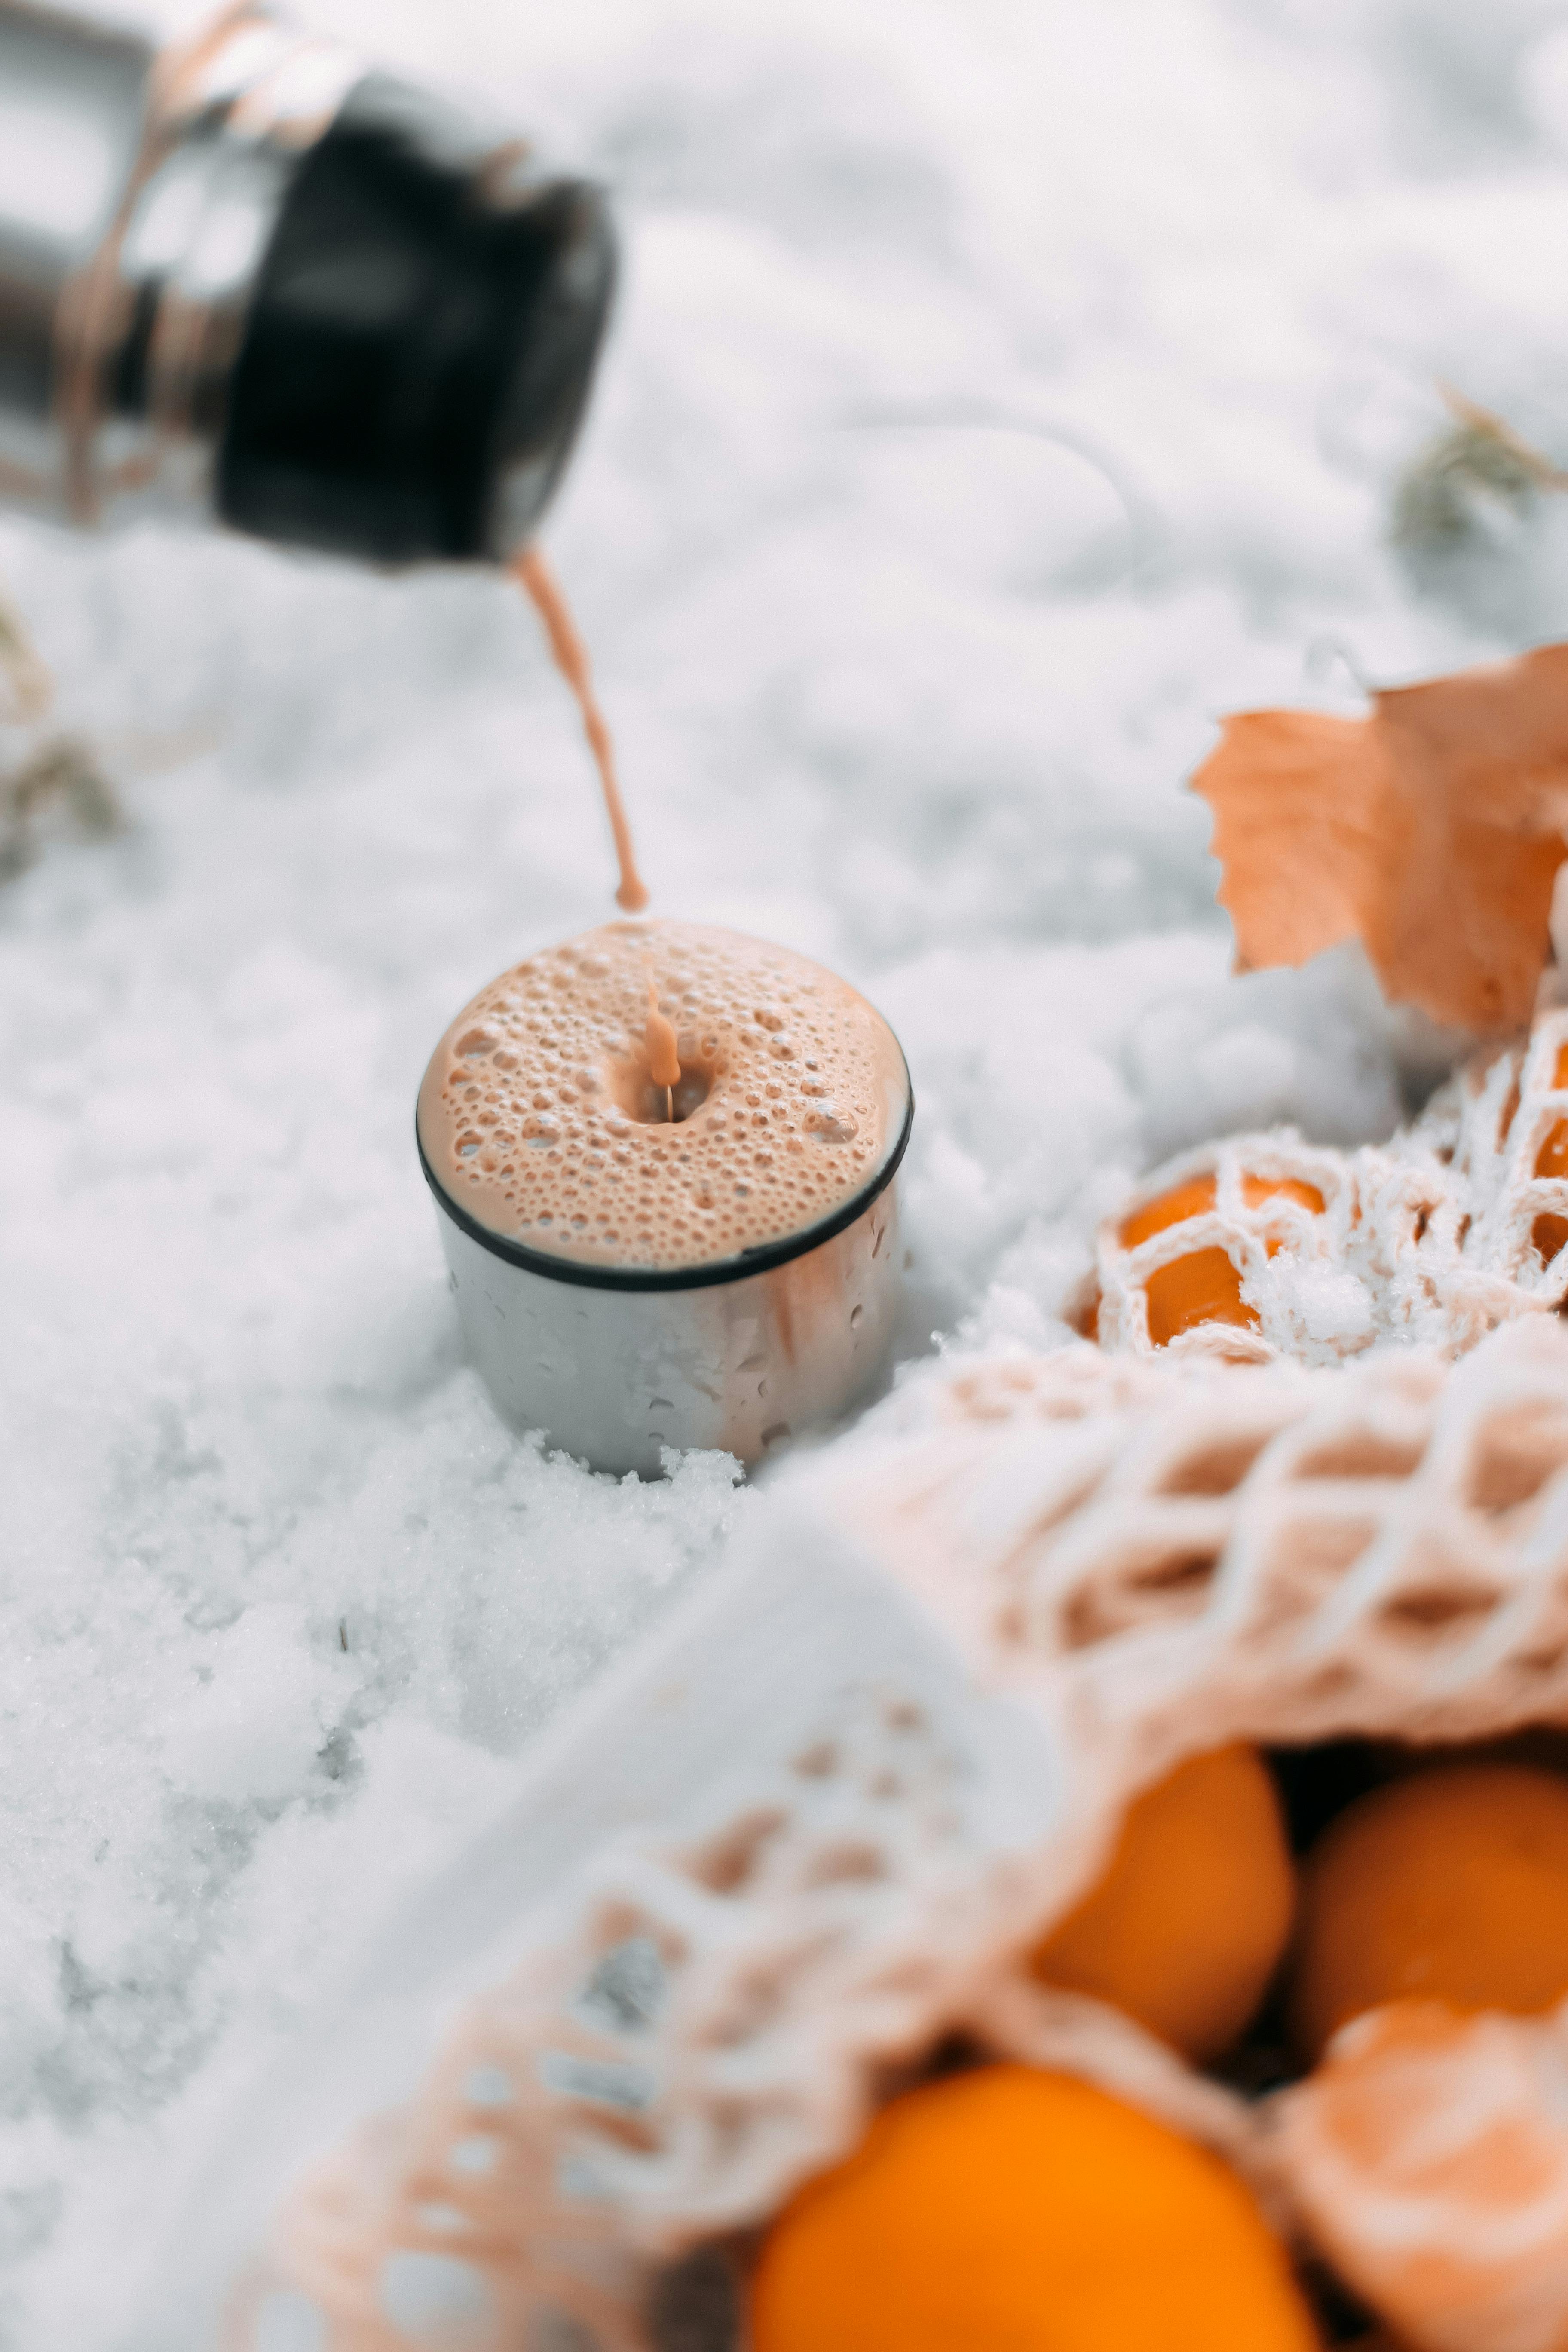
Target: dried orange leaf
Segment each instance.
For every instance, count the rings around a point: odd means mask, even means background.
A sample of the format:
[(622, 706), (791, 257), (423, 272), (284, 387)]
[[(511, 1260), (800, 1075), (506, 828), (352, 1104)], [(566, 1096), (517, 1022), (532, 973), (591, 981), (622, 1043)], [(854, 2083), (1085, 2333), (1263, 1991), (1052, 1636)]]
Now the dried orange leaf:
[(1239, 714), (1226, 720), (1222, 742), (1192, 780), (1215, 812), (1214, 848), (1225, 869), (1219, 898), (1232, 915), (1241, 968), (1298, 963), (1349, 937), (1362, 940), (1389, 1002), (1417, 1006), (1439, 1023), (1482, 1034), (1523, 1027), (1531, 1016), (1539, 977), (1551, 951), (1548, 927), (1554, 876), (1568, 848), (1568, 645), (1552, 645), (1510, 661), (1376, 695), (1363, 719), (1280, 710)]

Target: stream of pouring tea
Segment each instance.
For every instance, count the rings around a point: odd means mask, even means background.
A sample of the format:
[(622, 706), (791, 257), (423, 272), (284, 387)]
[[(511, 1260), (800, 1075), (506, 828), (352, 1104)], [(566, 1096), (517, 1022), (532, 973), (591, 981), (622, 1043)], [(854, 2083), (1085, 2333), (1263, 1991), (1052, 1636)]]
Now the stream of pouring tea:
[[(578, 703), (586, 738), (597, 766), (619, 866), (616, 902), (627, 912), (646, 909), (649, 896), (637, 869), (634, 845), (616, 770), (613, 740), (594, 691), (591, 667), (559, 583), (537, 546), (527, 549), (515, 562), (513, 571), (542, 620), (557, 667)], [(649, 974), (646, 1045), (654, 1083), (664, 1089), (667, 1119), (675, 1119), (673, 1088), (681, 1079), (675, 1028), (660, 1010), (657, 984)]]
[(645, 1038), (652, 1082), (665, 1091), (667, 1119), (674, 1120), (673, 1088), (680, 1083), (682, 1072), (679, 1058), (677, 1032), (671, 1021), (661, 1012), (657, 983), (650, 973), (647, 982), (648, 1007), (646, 1024)]
[(611, 736), (595, 696), (589, 660), (558, 583), (538, 546), (530, 546), (513, 562), (512, 572), (540, 615), (555, 664), (578, 703), (585, 735), (599, 772), (605, 808), (613, 835), (619, 871), (616, 904), (628, 913), (641, 912), (648, 904), (649, 895), (637, 869), (635, 847), (620, 792)]

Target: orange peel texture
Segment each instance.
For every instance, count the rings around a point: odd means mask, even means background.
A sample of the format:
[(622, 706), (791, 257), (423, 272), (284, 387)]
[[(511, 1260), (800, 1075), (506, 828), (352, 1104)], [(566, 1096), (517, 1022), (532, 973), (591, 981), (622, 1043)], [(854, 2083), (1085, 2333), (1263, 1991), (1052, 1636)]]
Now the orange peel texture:
[(771, 2227), (752, 2284), (750, 2342), (753, 2352), (1310, 2352), (1319, 2342), (1281, 2249), (1240, 2181), (1215, 2157), (1096, 2087), (1063, 2075), (1005, 2063), (924, 2084), (882, 2109), (854, 2157), (805, 2186)]
[[(1155, 1346), (1163, 1346), (1182, 1332), (1213, 1321), (1256, 1328), (1258, 1315), (1242, 1297), (1240, 1272), (1222, 1247), (1211, 1245), (1197, 1249), (1153, 1270), (1144, 1282), (1150, 1337)], [(1216, 1184), (1213, 1174), (1203, 1174), (1175, 1187), (1132, 1213), (1121, 1225), (1120, 1240), (1129, 1251), (1161, 1232), (1205, 1214), (1215, 1206)], [(1242, 1181), (1243, 1198), (1249, 1207), (1278, 1197), (1291, 1200), (1314, 1213), (1321, 1213), (1325, 1203), (1317, 1188), (1292, 1178), (1265, 1178), (1247, 1175)], [(1269, 1256), (1276, 1255), (1281, 1244), (1271, 1237), (1266, 1246)]]
[(1319, 2071), (1278, 2103), (1276, 2144), (1285, 2178), (1316, 2245), (1395, 2333), (1374, 2340), (1390, 2352), (1561, 2352), (1568, 2343), (1568, 2131), (1560, 2094), (1565, 2052), (1561, 2025), (1489, 2014), (1466, 2018), (1437, 2003), (1399, 2002), (1364, 2016), (1337, 2037)]
[(1303, 1867), (1299, 1926), (1288, 1996), (1291, 2038), (1304, 2056), (1315, 2058), (1337, 2029), (1362, 2013), (1405, 1998), (1437, 2000), (1460, 2011), (1542, 2012), (1568, 1992), (1568, 1781), (1529, 1766), (1489, 1763), (1436, 1767), (1373, 1791), (1354, 1802), (1324, 1832)]
[(1241, 968), (1300, 963), (1345, 939), (1361, 939), (1389, 1002), (1416, 1005), (1439, 1023), (1485, 1035), (1527, 1024), (1550, 948), (1547, 919), (1568, 816), (1568, 645), (1552, 645), (1509, 661), (1374, 695), (1370, 714), (1359, 719), (1282, 709), (1247, 712), (1226, 719), (1220, 745), (1192, 780), (1215, 814), (1214, 849), (1225, 870), (1219, 898), (1231, 914)]
[(1295, 1906), (1295, 1876), (1278, 1797), (1269, 1773), (1254, 1748), (1235, 1744), (1190, 1759), (1128, 1809), (1110, 1867), (1089, 1895), (1034, 1951), (1032, 1970), (1049, 1984), (1090, 1994), (1115, 2006), (1198, 2063), (1218, 2055), (1237, 2040), (1259, 2005), (1289, 1940)]

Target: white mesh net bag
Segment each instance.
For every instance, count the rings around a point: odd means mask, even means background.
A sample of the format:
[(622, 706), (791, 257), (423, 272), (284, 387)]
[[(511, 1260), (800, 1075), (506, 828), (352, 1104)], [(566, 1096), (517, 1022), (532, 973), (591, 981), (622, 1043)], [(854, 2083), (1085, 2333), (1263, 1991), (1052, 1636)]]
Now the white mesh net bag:
[[(1354, 1731), (1449, 1741), (1568, 1716), (1568, 1333), (1533, 1316), (1494, 1332), (1457, 1362), (1434, 1349), (1379, 1347), (1346, 1368), (1110, 1355), (1089, 1347), (928, 1375), (780, 1486), (720, 1575), (548, 1741), (510, 1813), (391, 1936), (289, 2082), (247, 2109), (133, 2342), (252, 2352), (663, 2352), (733, 2344), (732, 2263), (794, 2186), (853, 2147), (872, 2107), (946, 2038), (1086, 2073), (1229, 2155), (1289, 2228), (1296, 2194), (1268, 2116), (1093, 2001), (1042, 1989), (1020, 1958), (1094, 1880), (1128, 1800), (1185, 1755), (1238, 1738), (1288, 1745)], [(1515, 2352), (1481, 2317), (1470, 2352)]]
[(1310, 1147), (1288, 1131), (1237, 1137), (1191, 1151), (1154, 1171), (1099, 1235), (1095, 1277), (1079, 1318), (1103, 1348), (1143, 1355), (1163, 1347), (1262, 1362), (1282, 1354), (1310, 1364), (1340, 1362), (1390, 1337), (1461, 1352), (1502, 1321), (1562, 1306), (1568, 1285), (1568, 1009), (1542, 1014), (1527, 1048), (1482, 1056), (1443, 1088), (1419, 1120), (1387, 1144), (1347, 1151)]

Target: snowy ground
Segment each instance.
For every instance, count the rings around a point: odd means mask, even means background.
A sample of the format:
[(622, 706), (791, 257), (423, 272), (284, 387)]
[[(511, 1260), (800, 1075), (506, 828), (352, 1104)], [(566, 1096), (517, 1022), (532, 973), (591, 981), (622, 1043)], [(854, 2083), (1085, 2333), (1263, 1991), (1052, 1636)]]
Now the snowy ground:
[[(1275, 698), (1355, 707), (1355, 677), (1387, 681), (1568, 631), (1568, 504), (1546, 506), (1416, 573), (1387, 544), (1395, 478), (1440, 425), (1441, 375), (1568, 460), (1568, 22), (1527, 0), (1125, 0), (1100, 9), (1018, 0), (531, 5), (462, 0), (321, 0), (312, 15), (402, 65), (474, 82), (616, 185), (628, 247), (626, 294), (590, 434), (548, 537), (595, 654), (658, 907), (784, 939), (855, 977), (901, 1030), (921, 1107), (905, 1192), (915, 1259), (908, 1332), (1044, 1341), (1095, 1215), (1142, 1163), (1209, 1130), (1285, 1115), (1326, 1137), (1386, 1129), (1394, 1087), (1376, 1024), (1342, 971), (1230, 982), (1203, 808), (1181, 790), (1223, 709)], [(62, 681), (63, 716), (102, 743), (127, 822), (105, 845), (60, 836), (0, 895), (0, 1283), (5, 1769), (0, 1784), (0, 2342), (81, 2352), (106, 2347), (149, 2198), (244, 2075), (279, 2048), (350, 1941), (501, 1799), (535, 1729), (715, 1554), (736, 1513), (770, 1507), (703, 1457), (660, 1487), (616, 1486), (504, 1435), (460, 1359), (410, 1129), (418, 1072), (450, 1013), (509, 959), (609, 914), (610, 859), (574, 721), (515, 597), (485, 578), (377, 582), (236, 545), (145, 537), (91, 546), (5, 523), (0, 569)]]

